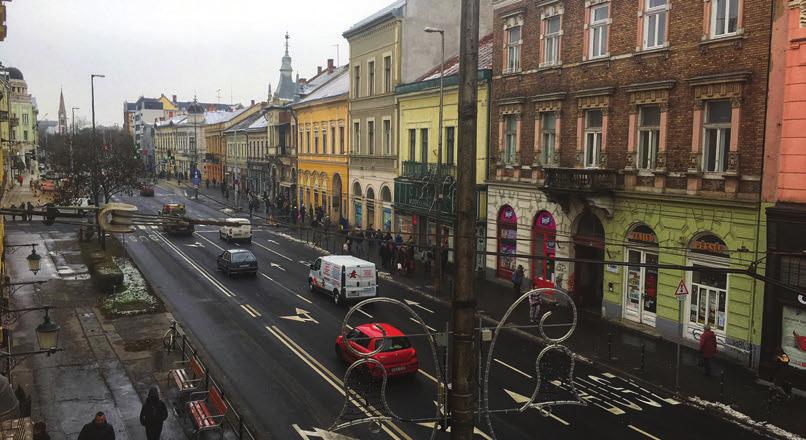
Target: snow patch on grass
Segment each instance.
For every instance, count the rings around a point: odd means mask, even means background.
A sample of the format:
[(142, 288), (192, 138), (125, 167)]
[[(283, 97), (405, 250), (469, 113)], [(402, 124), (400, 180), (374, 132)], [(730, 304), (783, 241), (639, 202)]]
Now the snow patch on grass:
[(118, 316), (148, 313), (154, 311), (158, 308), (159, 303), (142, 275), (132, 261), (127, 258), (115, 257), (115, 262), (123, 273), (124, 277), (123, 286), (118, 288), (115, 292), (104, 299), (102, 305), (102, 309), (106, 312)]
[(768, 424), (764, 422), (754, 420), (749, 416), (741, 412), (736, 410), (724, 403), (708, 401), (695, 396), (688, 398), (688, 401), (694, 406), (702, 410), (707, 409), (712, 409), (721, 412), (731, 419), (734, 423), (752, 428), (754, 430), (766, 432), (779, 438), (790, 440), (805, 440), (800, 436), (786, 431), (774, 425)]

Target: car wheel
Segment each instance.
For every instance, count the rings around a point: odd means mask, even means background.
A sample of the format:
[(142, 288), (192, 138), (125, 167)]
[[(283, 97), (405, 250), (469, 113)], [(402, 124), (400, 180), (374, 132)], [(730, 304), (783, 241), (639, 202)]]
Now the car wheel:
[(312, 279), (309, 278), (309, 291), (312, 293), (314, 293), (315, 289), (314, 283), (313, 283)]
[(341, 297), (341, 294), (337, 291), (339, 290), (334, 289), (333, 294), (334, 304), (339, 305), (341, 305), (343, 301)]

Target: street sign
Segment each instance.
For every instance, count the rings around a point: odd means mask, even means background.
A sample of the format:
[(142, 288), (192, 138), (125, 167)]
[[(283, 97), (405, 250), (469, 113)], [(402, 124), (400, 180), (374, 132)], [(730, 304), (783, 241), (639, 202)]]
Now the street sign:
[(675, 292), (675, 295), (679, 302), (680, 301), (685, 301), (685, 300), (689, 293), (685, 283), (684, 280), (681, 280)]

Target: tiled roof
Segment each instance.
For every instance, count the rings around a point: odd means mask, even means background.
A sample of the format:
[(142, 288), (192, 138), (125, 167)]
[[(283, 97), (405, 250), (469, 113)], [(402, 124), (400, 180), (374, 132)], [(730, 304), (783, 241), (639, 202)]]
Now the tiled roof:
[(258, 118), (263, 119), (261, 111), (246, 118), (242, 121), (228, 129), (223, 132), (226, 133), (232, 133), (236, 131), (241, 131), (245, 130), (251, 126)]
[(386, 16), (400, 16), (402, 7), (406, 5), (406, 0), (398, 0), (373, 14), (363, 19), (356, 23), (343, 33), (343, 37), (347, 38), (359, 32), (375, 23), (375, 22), (383, 20)]
[(325, 99), (349, 93), (350, 79), (348, 66), (347, 65), (334, 69), (333, 75), (330, 75), (329, 81), (325, 83), (308, 95), (302, 98), (297, 104), (304, 104), (323, 99)]
[[(479, 70), (492, 69), (493, 39), (493, 35), (490, 34), (480, 39), (479, 44), (479, 49), (478, 66)], [(458, 74), (459, 68), (459, 56), (457, 55), (445, 61), (444, 67), (444, 76), (447, 77)], [(416, 81), (423, 81), (440, 78), (440, 66), (438, 65), (430, 70)]]

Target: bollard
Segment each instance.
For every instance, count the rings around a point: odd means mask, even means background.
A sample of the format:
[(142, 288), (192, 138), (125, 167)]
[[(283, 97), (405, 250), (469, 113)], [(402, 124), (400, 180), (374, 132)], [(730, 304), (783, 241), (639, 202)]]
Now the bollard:
[(645, 367), (645, 346), (642, 342), (640, 356), (640, 371), (644, 373)]
[(608, 360), (612, 360), (612, 332), (608, 332), (607, 348), (608, 350)]
[(182, 336), (182, 350), (181, 348), (182, 354), (182, 360), (183, 362), (186, 361), (185, 348), (186, 340), (186, 336), (184, 333)]
[(725, 376), (725, 370), (723, 370), (720, 375), (720, 397), (722, 397), (724, 396)]

